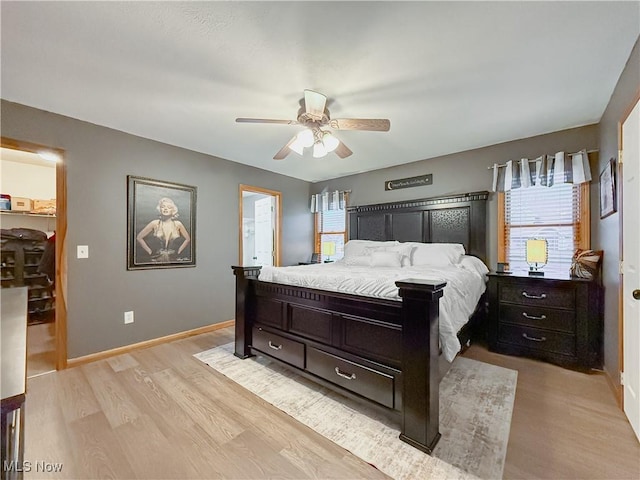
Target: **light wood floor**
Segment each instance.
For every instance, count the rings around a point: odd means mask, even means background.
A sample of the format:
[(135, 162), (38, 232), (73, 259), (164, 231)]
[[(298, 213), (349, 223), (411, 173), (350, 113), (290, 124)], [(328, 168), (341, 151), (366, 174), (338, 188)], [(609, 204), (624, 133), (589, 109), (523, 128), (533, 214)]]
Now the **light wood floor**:
[(619, 407), (603, 373), (585, 374), (531, 359), (495, 354), (482, 347), (473, 345), (465, 352), (464, 356), (518, 371), (518, 379), (504, 474), (505, 479), (526, 479), (535, 478), (558, 479), (640, 479), (640, 446), (624, 414)]
[(27, 376), (29, 377), (42, 374), (56, 369), (55, 364), (56, 359), (55, 350), (55, 322), (47, 322), (49, 323), (34, 324), (27, 326)]
[[(29, 379), (26, 409), (25, 460), (63, 463), (63, 472), (48, 475), (33, 468), (24, 478), (121, 478), (125, 479), (192, 478), (296, 478), (376, 479), (389, 477), (286, 415), (192, 357), (196, 353), (233, 340), (232, 327), (221, 330), (141, 350), (74, 368)], [(471, 347), (464, 356), (519, 370), (517, 393), (505, 468), (505, 478), (578, 478), (583, 479), (640, 478), (640, 448), (602, 375), (586, 375), (535, 361), (493, 354), (480, 347)]]

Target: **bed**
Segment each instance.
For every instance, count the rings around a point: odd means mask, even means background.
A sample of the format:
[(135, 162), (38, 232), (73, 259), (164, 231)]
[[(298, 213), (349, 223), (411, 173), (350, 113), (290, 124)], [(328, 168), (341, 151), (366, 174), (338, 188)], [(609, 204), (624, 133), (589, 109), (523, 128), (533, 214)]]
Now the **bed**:
[[(396, 417), (400, 424), (400, 439), (427, 453), (431, 453), (439, 439), (439, 383), (443, 372), (440, 368), (439, 353), (448, 349), (440, 340), (440, 303), (448, 284), (456, 282), (441, 271), (423, 274), (419, 269), (405, 267), (399, 272), (377, 268), (385, 282), (375, 290), (386, 295), (374, 295), (356, 290), (355, 295), (337, 284), (330, 288), (280, 276), (283, 271), (297, 272), (292, 277), (305, 277), (305, 273), (315, 269), (327, 277), (345, 267), (338, 261), (335, 265), (317, 265), (269, 269), (261, 275), (261, 267), (232, 266), (236, 279), (235, 355), (244, 359), (257, 354), (264, 354), (294, 369), (300, 374), (352, 398), (366, 402)], [(486, 191), (442, 197), (348, 208), (349, 240), (385, 242), (391, 247), (400, 244), (461, 244), (465, 254), (486, 262)], [(486, 314), (483, 295), (472, 310), (469, 321), (455, 335), (459, 344), (465, 344)]]

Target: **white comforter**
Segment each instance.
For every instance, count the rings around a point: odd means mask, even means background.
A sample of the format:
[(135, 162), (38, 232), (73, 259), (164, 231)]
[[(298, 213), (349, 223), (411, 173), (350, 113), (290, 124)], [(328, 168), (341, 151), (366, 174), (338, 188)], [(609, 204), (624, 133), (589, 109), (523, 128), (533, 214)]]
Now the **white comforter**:
[(339, 262), (288, 267), (263, 267), (259, 276), (259, 280), (353, 294), (401, 301), (395, 281), (412, 278), (434, 280), (447, 282), (440, 303), (440, 344), (446, 359), (451, 363), (461, 347), (456, 334), (468, 320), (485, 290), (485, 275), (488, 270), (480, 260), (470, 257), (466, 257), (461, 263), (444, 267), (425, 266), (387, 267), (350, 266)]

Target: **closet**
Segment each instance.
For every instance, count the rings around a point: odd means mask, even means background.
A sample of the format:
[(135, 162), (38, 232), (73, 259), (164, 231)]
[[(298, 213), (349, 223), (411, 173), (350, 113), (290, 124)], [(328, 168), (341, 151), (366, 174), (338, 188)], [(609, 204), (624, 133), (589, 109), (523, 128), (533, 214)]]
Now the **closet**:
[(28, 376), (56, 369), (55, 324), (56, 319), (55, 270), (55, 233), (57, 222), (55, 212), (56, 182), (56, 163), (42, 158), (37, 154), (2, 147), (1, 158), (0, 192), (3, 197), (0, 206), (0, 284), (2, 290), (14, 288), (27, 287), (27, 327), (28, 353), (27, 364)]
[(0, 240), (1, 244), (0, 253), (0, 267), (2, 288), (28, 287), (28, 294), (27, 319), (28, 325), (33, 324), (54, 321), (55, 317), (55, 289), (53, 285), (53, 273), (47, 263), (47, 258), (51, 258), (51, 249), (55, 247), (53, 238), (49, 241), (45, 232), (39, 230), (24, 228), (4, 229), (4, 221)]

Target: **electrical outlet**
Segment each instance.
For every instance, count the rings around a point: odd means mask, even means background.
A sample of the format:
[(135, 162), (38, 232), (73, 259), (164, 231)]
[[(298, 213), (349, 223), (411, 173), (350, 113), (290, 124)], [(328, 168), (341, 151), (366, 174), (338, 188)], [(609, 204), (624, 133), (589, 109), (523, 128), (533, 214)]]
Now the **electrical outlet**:
[(124, 312), (124, 322), (125, 324), (129, 324), (134, 322), (134, 312), (132, 311), (126, 311), (128, 312)]

